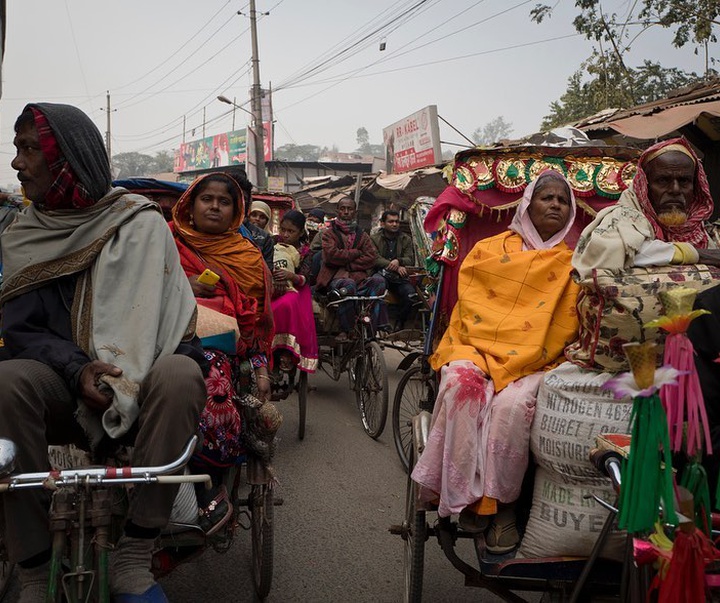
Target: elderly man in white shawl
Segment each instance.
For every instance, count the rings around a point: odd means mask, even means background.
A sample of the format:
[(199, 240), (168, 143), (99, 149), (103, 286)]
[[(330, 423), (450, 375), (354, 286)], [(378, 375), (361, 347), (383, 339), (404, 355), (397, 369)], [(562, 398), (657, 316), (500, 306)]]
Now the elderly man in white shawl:
[[(72, 442), (97, 447), (102, 441), (122, 438), (134, 442), (133, 463), (140, 466), (164, 464), (177, 456), (194, 432), (206, 397), (202, 368), (204, 358), (195, 332), (196, 304), (180, 265), (175, 245), (157, 204), (120, 188), (112, 188), (108, 158), (99, 131), (84, 113), (72, 106), (42, 103), (27, 105), (15, 124), (16, 155), (11, 164), (32, 203), (1, 236), (5, 279), (2, 291), (3, 337), (11, 359), (0, 363), (0, 436), (14, 440), (18, 447), (18, 471), (29, 472), (47, 470), (47, 444)], [(167, 523), (177, 489), (171, 486), (145, 485), (136, 488), (111, 574), (111, 591), (116, 601), (167, 601), (150, 571), (153, 542)], [(0, 496), (0, 525), (10, 559), (20, 564), (21, 601), (45, 601), (51, 544), (47, 523), (47, 496), (33, 489)]]
[(594, 221), (585, 228), (577, 244), (572, 264), (581, 279), (590, 277), (594, 268), (621, 271), (632, 267), (663, 266), (671, 264), (701, 264), (720, 265), (720, 255), (717, 228), (707, 223), (713, 212), (713, 203), (703, 166), (686, 140), (679, 138), (661, 142), (647, 149), (639, 159), (637, 173), (630, 188), (623, 192), (617, 204), (600, 211)]

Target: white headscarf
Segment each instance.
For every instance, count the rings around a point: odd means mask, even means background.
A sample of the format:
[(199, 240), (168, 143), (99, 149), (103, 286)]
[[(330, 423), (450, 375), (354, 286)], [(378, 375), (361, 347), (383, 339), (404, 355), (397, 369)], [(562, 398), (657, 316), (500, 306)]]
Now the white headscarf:
[[(524, 242), (524, 249), (530, 250), (549, 249), (562, 242), (574, 224), (576, 212), (576, 200), (569, 184), (565, 177), (555, 170), (545, 170), (537, 178), (526, 187), (521, 201), (517, 208), (509, 229), (519, 234)], [(565, 226), (545, 242), (537, 231), (528, 213), (528, 209), (536, 186), (539, 180), (550, 178), (566, 184), (570, 197), (570, 213)]]

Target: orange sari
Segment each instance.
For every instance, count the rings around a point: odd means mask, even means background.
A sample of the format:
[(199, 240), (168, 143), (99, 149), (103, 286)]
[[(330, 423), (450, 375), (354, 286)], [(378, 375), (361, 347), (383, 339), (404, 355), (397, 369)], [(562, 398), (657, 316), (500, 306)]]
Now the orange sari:
[(492, 379), (497, 393), (515, 380), (551, 366), (563, 353), (564, 347), (577, 337), (578, 325), (575, 305), (579, 289), (570, 276), (572, 252), (563, 241), (549, 249), (523, 250), (523, 241), (519, 234), (509, 231), (478, 242), (462, 264), (458, 281), (458, 301), (453, 311), (449, 326), (430, 361), (435, 371), (455, 360), (469, 360)]
[[(195, 253), (204, 265), (219, 274), (226, 272), (235, 282), (243, 293), (257, 301), (258, 307), (257, 325), (259, 330), (272, 334), (273, 326), (272, 314), (270, 302), (272, 291), (271, 275), (260, 251), (253, 243), (237, 232), (244, 218), (243, 192), (236, 183), (239, 201), (236, 215), (229, 229), (222, 234), (207, 234), (195, 230), (191, 224), (192, 205), (191, 204), (192, 192), (199, 183), (212, 174), (207, 174), (195, 180), (179, 199), (173, 210), (173, 232), (180, 242)], [(223, 175), (233, 182), (232, 178)]]

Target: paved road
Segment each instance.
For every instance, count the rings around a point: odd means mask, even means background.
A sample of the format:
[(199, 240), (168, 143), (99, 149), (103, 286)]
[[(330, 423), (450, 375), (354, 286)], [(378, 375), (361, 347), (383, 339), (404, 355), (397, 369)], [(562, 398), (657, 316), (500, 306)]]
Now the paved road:
[[(285, 417), (276, 464), (280, 480), (277, 495), (283, 497), (284, 505), (275, 509), (275, 573), (269, 602), (401, 602), (403, 584), (402, 539), (388, 533), (388, 526), (401, 522), (404, 514), (405, 475), (395, 453), (390, 422), (382, 436), (375, 442), (365, 435), (345, 376), (337, 384), (321, 373), (312, 377), (310, 383), (317, 388), (309, 400), (307, 428), (304, 441), (298, 442), (296, 397), (280, 403)], [(253, 600), (249, 532), (240, 532), (230, 551), (223, 555), (208, 550), (200, 558), (177, 569), (162, 581), (171, 603), (237, 602)], [(463, 586), (462, 577), (443, 556), (436, 541), (430, 540), (426, 548), (424, 600), (430, 602), (500, 601), (489, 593)], [(389, 367), (391, 402), (400, 373), (395, 370), (400, 359), (398, 352), (390, 351), (386, 353)], [(6, 601), (15, 601), (17, 597), (16, 581)], [(466, 559), (472, 560), (471, 552), (466, 549)]]
[[(297, 440), (297, 411), (294, 398), (280, 403), (285, 417), (276, 465), (281, 483), (277, 493), (284, 498), (284, 506), (276, 508), (275, 574), (269, 602), (396, 602), (402, 599), (402, 539), (387, 532), (389, 525), (401, 522), (404, 512), (405, 475), (395, 453), (390, 422), (377, 442), (364, 435), (346, 377), (336, 383), (322, 374), (312, 377), (310, 383), (317, 387), (309, 401), (306, 437), (302, 442)], [(249, 534), (241, 533), (231, 552), (225, 555), (206, 554), (198, 561), (181, 568), (162, 582), (172, 602), (229, 601), (249, 600), (251, 591)], [(450, 566), (434, 540), (427, 545), (424, 601), (499, 601), (496, 597), (475, 589), (463, 587), (462, 576)], [(396, 351), (386, 353), (388, 361), (391, 398), (400, 375), (395, 369), (400, 358)]]

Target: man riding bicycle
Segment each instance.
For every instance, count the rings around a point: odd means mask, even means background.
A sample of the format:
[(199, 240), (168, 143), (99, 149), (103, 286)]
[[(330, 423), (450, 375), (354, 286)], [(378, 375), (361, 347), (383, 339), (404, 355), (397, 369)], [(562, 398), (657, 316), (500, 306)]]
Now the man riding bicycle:
[[(16, 155), (11, 164), (32, 203), (2, 235), (4, 281), (0, 303), (2, 307), (2, 335), (11, 360), (0, 362), (0, 436), (14, 441), (18, 448), (17, 470), (24, 472), (48, 470), (47, 444), (76, 443), (94, 450), (119, 439), (134, 446), (132, 463), (139, 466), (161, 465), (177, 457), (195, 431), (206, 396), (201, 366), (204, 362), (199, 339), (195, 336), (196, 304), (170, 232), (155, 202), (112, 186), (109, 162), (100, 133), (87, 115), (71, 105), (40, 103), (27, 105), (15, 124)], [(150, 571), (154, 540), (168, 521), (178, 486), (142, 484), (134, 490), (123, 535), (118, 544), (109, 586), (116, 602), (167, 601)], [(10, 560), (20, 564), (21, 602), (45, 600), (52, 543), (48, 529), (48, 493), (43, 490), (11, 492), (0, 496), (0, 524)]]

